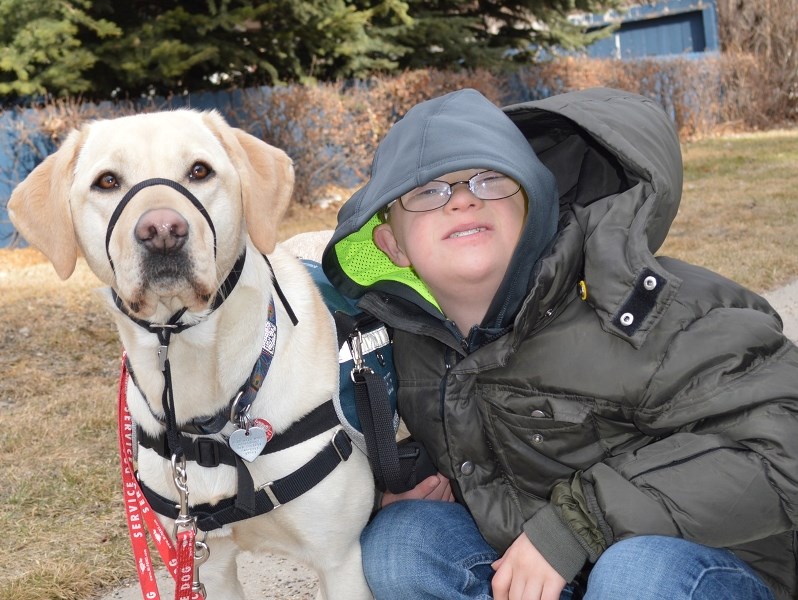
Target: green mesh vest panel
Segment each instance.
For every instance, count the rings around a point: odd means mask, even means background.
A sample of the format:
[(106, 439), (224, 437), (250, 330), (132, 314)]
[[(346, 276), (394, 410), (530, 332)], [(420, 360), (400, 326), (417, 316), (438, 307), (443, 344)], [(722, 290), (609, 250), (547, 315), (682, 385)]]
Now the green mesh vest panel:
[(335, 244), (335, 251), (340, 266), (351, 280), (365, 289), (380, 281), (393, 281), (406, 285), (414, 290), (426, 300), (440, 310), (440, 307), (426, 286), (419, 278), (411, 267), (398, 267), (374, 244), (372, 236), (374, 228), (381, 223), (378, 215), (374, 215), (361, 229)]

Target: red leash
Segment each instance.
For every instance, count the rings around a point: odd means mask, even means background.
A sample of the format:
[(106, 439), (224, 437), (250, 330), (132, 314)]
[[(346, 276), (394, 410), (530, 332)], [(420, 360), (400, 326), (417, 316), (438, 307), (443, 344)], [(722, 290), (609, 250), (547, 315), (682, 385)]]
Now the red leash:
[[(205, 596), (204, 586), (195, 581), (195, 551), (202, 551), (202, 561), (207, 558), (207, 546), (201, 543), (196, 545), (196, 526), (176, 526), (177, 546), (173, 543), (141, 491), (133, 464), (133, 420), (129, 413), (126, 401), (128, 375), (125, 358), (123, 354), (119, 390), (118, 426), (120, 457), (124, 500), (127, 523), (142, 593), (144, 600), (160, 600), (153, 564), (147, 541), (148, 532), (163, 561), (176, 583), (174, 600), (203, 600)], [(181, 500), (186, 498), (181, 491)]]

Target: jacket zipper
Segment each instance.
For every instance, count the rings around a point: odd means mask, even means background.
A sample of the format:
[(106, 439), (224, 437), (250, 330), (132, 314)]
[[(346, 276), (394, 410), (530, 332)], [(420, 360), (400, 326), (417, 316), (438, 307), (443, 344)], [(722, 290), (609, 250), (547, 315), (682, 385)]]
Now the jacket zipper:
[(444, 417), (444, 408), (446, 383), (451, 370), (454, 366), (452, 358), (455, 358), (455, 352), (451, 348), (444, 346), (444, 357), (445, 369), (443, 377), (441, 379), (439, 386), (439, 413), (444, 430), (444, 436), (446, 433), (446, 425)]

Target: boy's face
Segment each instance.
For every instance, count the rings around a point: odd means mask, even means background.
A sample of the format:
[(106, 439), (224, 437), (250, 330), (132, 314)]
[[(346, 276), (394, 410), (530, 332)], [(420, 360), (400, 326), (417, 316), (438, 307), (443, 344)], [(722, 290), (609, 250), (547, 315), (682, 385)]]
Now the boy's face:
[[(408, 212), (397, 201), (391, 208), (388, 222), (374, 229), (374, 242), (397, 265), (403, 267), (412, 266), (434, 295), (451, 295), (473, 283), (498, 284), (503, 277), (518, 241), (526, 217), (526, 200), (521, 190), (509, 197), (498, 200), (481, 200), (472, 193), (465, 183), (453, 187), (451, 198), (443, 207), (427, 212)], [(467, 169), (436, 178), (451, 183), (466, 180), (485, 169)]]

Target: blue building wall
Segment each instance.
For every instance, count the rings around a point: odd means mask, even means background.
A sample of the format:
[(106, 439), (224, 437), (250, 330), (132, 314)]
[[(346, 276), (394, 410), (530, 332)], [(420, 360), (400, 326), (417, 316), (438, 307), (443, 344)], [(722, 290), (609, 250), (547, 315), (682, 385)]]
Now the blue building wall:
[(20, 181), (46, 156), (51, 152), (55, 150), (55, 146), (47, 136), (37, 132), (32, 135), (23, 133), (31, 129), (30, 123), (34, 122), (32, 111), (26, 110), (8, 110), (0, 114), (0, 247), (6, 246), (12, 239), (14, 229), (9, 220), (5, 208), (5, 204), (16, 184)]
[(578, 20), (593, 29), (612, 23), (620, 23), (619, 28), (612, 34), (588, 47), (587, 54), (592, 57), (603, 58), (631, 59), (658, 56), (683, 55), (693, 55), (719, 51), (716, 0), (668, 0), (657, 4), (632, 7), (623, 14), (589, 15)]

